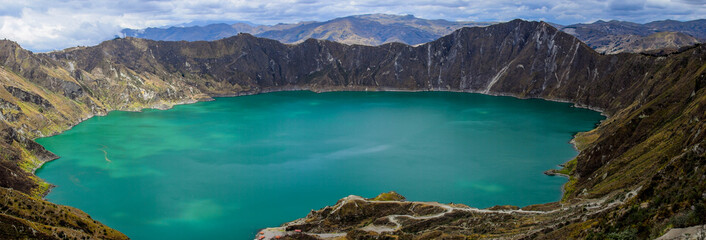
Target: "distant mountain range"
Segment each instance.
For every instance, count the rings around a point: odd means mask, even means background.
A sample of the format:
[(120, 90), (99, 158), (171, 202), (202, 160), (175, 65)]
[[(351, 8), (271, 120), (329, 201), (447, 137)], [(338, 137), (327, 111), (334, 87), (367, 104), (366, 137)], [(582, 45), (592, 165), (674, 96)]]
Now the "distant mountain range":
[(621, 21), (598, 21), (588, 24), (577, 24), (565, 26), (554, 25), (559, 29), (575, 36), (586, 43), (592, 48), (600, 52), (609, 54), (623, 52), (647, 52), (659, 50), (670, 51), (674, 51), (680, 47), (692, 45), (696, 43), (706, 41), (706, 19), (700, 19), (691, 21), (683, 22), (671, 20), (657, 21), (643, 24)]
[(311, 38), (334, 41), (348, 44), (377, 45), (392, 42), (399, 42), (414, 45), (432, 41), (463, 27), (488, 26), (492, 22), (458, 22), (443, 20), (430, 20), (418, 18), (412, 15), (367, 14), (338, 18), (323, 22), (302, 22), (294, 24), (260, 25), (254, 25), (245, 23), (225, 24), (213, 24), (202, 26), (136, 29), (123, 29), (122, 34), (126, 37), (135, 37), (155, 40), (176, 41), (184, 40), (189, 41), (208, 40), (206, 41), (216, 40), (236, 35), (238, 33), (249, 33), (256, 36), (278, 40), (284, 43), (299, 43)]
[(463, 28), (418, 47), (401, 44), (374, 46), (351, 45), (311, 39), (294, 46), (245, 34), (209, 42), (163, 42), (134, 38), (113, 39), (91, 47), (79, 47), (48, 53), (35, 54), (8, 40), (0, 40), (0, 194), (0, 239), (128, 239), (125, 235), (104, 225), (78, 209), (58, 205), (42, 200), (50, 185), (33, 174), (44, 162), (58, 158), (33, 140), (66, 130), (88, 118), (115, 110), (139, 110), (143, 108), (167, 108), (176, 104), (207, 100), (217, 96), (235, 96), (287, 90), (338, 91), (441, 91), (468, 92), (563, 101), (601, 111), (609, 117), (590, 132), (577, 133), (573, 141), (580, 152), (559, 171), (569, 176), (561, 201), (524, 207), (498, 206), (488, 209), (475, 209), (463, 205), (398, 201), (401, 197), (391, 194), (370, 200), (350, 196), (333, 206), (310, 212), (303, 220), (287, 223), (279, 232), (303, 231), (281, 239), (315, 239), (318, 234), (355, 239), (465, 239), (473, 238), (550, 239), (654, 239), (674, 230), (679, 232), (706, 224), (706, 183), (706, 72), (706, 45), (701, 44), (664, 56), (625, 53), (612, 55), (598, 54), (578, 39), (544, 22), (513, 21), (481, 28)]
[[(367, 14), (338, 18), (323, 22), (302, 22), (294, 24), (258, 25), (243, 23), (227, 24), (223, 23), (200, 26), (177, 26), (166, 28), (122, 29), (123, 36), (168, 41), (197, 41), (202, 40), (211, 41), (233, 36), (239, 33), (249, 33), (259, 37), (274, 39), (284, 43), (299, 43), (311, 38), (334, 41), (348, 44), (377, 45), (392, 42), (398, 42), (415, 45), (432, 41), (463, 27), (487, 26), (495, 23), (490, 22), (458, 22), (443, 20), (428, 20), (409, 15)], [(642, 24), (620, 21), (599, 21), (588, 24), (576, 24), (565, 26), (553, 24), (557, 28), (575, 36), (600, 53), (612, 54), (622, 52), (668, 53), (683, 47), (706, 41), (706, 19), (683, 22), (671, 20), (659, 21)]]

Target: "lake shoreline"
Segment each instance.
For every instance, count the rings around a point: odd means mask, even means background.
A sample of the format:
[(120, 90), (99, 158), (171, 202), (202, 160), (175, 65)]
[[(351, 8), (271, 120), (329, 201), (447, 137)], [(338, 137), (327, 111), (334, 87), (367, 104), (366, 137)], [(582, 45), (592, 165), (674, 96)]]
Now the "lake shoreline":
[[(175, 106), (207, 101), (211, 101), (215, 100), (214, 98), (226, 97), (247, 96), (265, 93), (295, 91), (306, 91), (318, 93), (327, 92), (444, 92), (467, 93), (476, 93), (479, 95), (502, 96), (512, 97), (516, 99), (528, 99), (526, 98), (520, 98), (509, 95), (501, 95), (485, 94), (476, 92), (460, 91), (410, 91), (395, 89), (376, 89), (372, 90), (368, 89), (360, 90), (362, 89), (347, 89), (343, 90), (339, 89), (335, 89), (315, 90), (299, 88), (289, 88), (283, 89), (277, 88), (279, 89), (270, 89), (254, 92), (246, 92), (235, 95), (219, 95), (207, 98), (201, 98), (195, 101), (182, 101), (168, 105), (161, 103), (153, 104), (149, 107), (141, 108), (137, 110), (126, 110), (126, 112), (138, 112), (147, 109), (153, 109), (164, 110), (172, 108)], [(573, 147), (576, 149), (575, 144), (571, 141)], [(50, 190), (49, 189), (44, 196), (52, 191)], [(107, 111), (105, 115), (106, 115), (112, 111)], [(561, 101), (551, 101), (554, 102), (563, 102)], [(113, 110), (116, 111), (125, 111), (123, 110)], [(94, 115), (97, 116), (105, 116), (103, 115)], [(87, 118), (83, 120), (90, 119)], [(576, 136), (574, 135), (572, 139)]]

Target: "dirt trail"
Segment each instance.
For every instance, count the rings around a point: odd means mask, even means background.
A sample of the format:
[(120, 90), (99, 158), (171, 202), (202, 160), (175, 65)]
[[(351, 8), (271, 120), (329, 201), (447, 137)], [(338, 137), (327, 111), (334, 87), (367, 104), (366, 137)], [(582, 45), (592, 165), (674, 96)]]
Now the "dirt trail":
[[(392, 223), (395, 224), (395, 227), (390, 226), (370, 224), (360, 229), (366, 231), (379, 233), (394, 232), (403, 227), (400, 222), (400, 218), (419, 220), (425, 220), (438, 218), (456, 211), (460, 211), (493, 214), (534, 214), (539, 215), (548, 214), (570, 210), (568, 209), (579, 207), (596, 211), (602, 211), (619, 205), (636, 195), (640, 188), (638, 188), (624, 194), (624, 198), (620, 200), (610, 197), (613, 201), (609, 202), (609, 196), (598, 199), (589, 199), (584, 202), (547, 211), (531, 211), (519, 209), (515, 210), (495, 210), (481, 209), (469, 207), (457, 207), (435, 202), (413, 202), (417, 204), (429, 205), (445, 209), (446, 211), (439, 213), (430, 215), (418, 216), (403, 214), (389, 215), (385, 217)], [(286, 226), (292, 226), (303, 223), (304, 219), (298, 219), (298, 220), (288, 223), (283, 227), (269, 228), (262, 230), (262, 234), (258, 234), (255, 239), (274, 239), (278, 236), (282, 237), (288, 235), (299, 234), (301, 233), (293, 231), (285, 231)], [(341, 200), (330, 214), (335, 213), (348, 203), (355, 201), (363, 201), (374, 204), (383, 203), (399, 203), (403, 201), (371, 201), (359, 196), (351, 195)], [(301, 234), (305, 234), (323, 239), (341, 239), (345, 237), (347, 233), (310, 233), (302, 232)]]

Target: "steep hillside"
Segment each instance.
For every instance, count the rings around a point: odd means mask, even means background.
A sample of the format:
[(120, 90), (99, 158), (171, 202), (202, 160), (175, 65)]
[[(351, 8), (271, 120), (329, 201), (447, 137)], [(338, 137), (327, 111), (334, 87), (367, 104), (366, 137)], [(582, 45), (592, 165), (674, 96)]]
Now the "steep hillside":
[(323, 22), (303, 22), (295, 24), (260, 25), (254, 26), (241, 23), (231, 25), (223, 24), (213, 24), (205, 26), (158, 28), (149, 28), (140, 30), (132, 29), (125, 29), (121, 32), (127, 37), (135, 37), (155, 40), (178, 41), (182, 40), (191, 41), (205, 40), (209, 41), (216, 40), (236, 35), (238, 33), (249, 33), (259, 37), (263, 37), (278, 40), (285, 43), (299, 43), (311, 38), (335, 41), (349, 44), (372, 45), (378, 45), (389, 42), (399, 42), (413, 45), (432, 41), (462, 27), (481, 26), (486, 26), (491, 23), (475, 22), (454, 22), (443, 20), (430, 20), (417, 18), (411, 15), (368, 14), (338, 18)]
[[(416, 47), (395, 43), (373, 46), (351, 45), (312, 39), (293, 45), (243, 34), (213, 42), (165, 42), (131, 38), (111, 40), (94, 47), (78, 48), (44, 54), (32, 54), (5, 40), (0, 50), (1, 78), (0, 98), (3, 102), (3, 121), (17, 134), (5, 134), (3, 148), (5, 165), (19, 167), (6, 169), (4, 176), (20, 176), (0, 184), (36, 196), (47, 188), (31, 174), (34, 166), (54, 157), (32, 141), (34, 137), (57, 133), (89, 117), (113, 110), (136, 110), (146, 107), (164, 108), (175, 104), (193, 102), (215, 96), (228, 96), (297, 89), (320, 91), (358, 90), (401, 90), (460, 91), (574, 102), (578, 106), (601, 110), (610, 117), (594, 130), (577, 135), (575, 140), (582, 153), (562, 171), (571, 175), (563, 202), (527, 207), (522, 211), (473, 210), (467, 207), (434, 204), (422, 206), (430, 211), (407, 211), (408, 207), (419, 205), (395, 200), (382, 209), (365, 207), (368, 200), (355, 198), (338, 205), (346, 209), (344, 215), (331, 214), (332, 207), (310, 214), (304, 221), (309, 224), (289, 223), (309, 233), (334, 233), (358, 237), (381, 234), (410, 238), (434, 238), (444, 234), (451, 236), (493, 237), (498, 236), (603, 238), (621, 235), (644, 238), (658, 236), (671, 228), (706, 224), (703, 210), (706, 187), (703, 183), (705, 167), (702, 132), (706, 101), (706, 46), (700, 45), (665, 56), (630, 54), (600, 55), (573, 36), (560, 31), (546, 23), (517, 20), (481, 28), (463, 28), (439, 39)], [(415, 221), (403, 221), (395, 215), (413, 215)], [(14, 218), (26, 219), (28, 215), (12, 214)], [(493, 229), (472, 227), (482, 223)], [(27, 199), (27, 195), (17, 195), (12, 198)], [(379, 225), (390, 231), (375, 231)]]
[(705, 19), (683, 22), (671, 20), (657, 21), (644, 24), (621, 21), (598, 21), (588, 24), (575, 24), (558, 28), (577, 37), (586, 43), (595, 50), (602, 53), (613, 54), (621, 52), (650, 52), (663, 50), (663, 52), (667, 52), (674, 51), (680, 47), (691, 46), (696, 43), (706, 41), (706, 21)]
[(691, 46), (700, 42), (697, 39), (686, 34), (677, 32), (659, 32), (647, 36), (625, 35), (608, 36), (595, 41), (594, 42), (596, 51), (608, 54), (614, 54), (622, 52), (629, 52), (652, 53), (663, 54), (678, 51), (679, 48), (686, 46)]
[(604, 21), (600, 20), (593, 23), (587, 24), (576, 24), (564, 26), (561, 30), (571, 34), (587, 42), (591, 42), (595, 39), (604, 37), (608, 35), (625, 35), (648, 36), (656, 31), (648, 28), (641, 24), (630, 22), (612, 20), (614, 21)]
[(644, 24), (647, 27), (656, 31), (660, 31), (681, 32), (692, 36), (702, 41), (706, 41), (706, 19), (700, 19), (696, 20), (683, 22), (671, 20), (656, 21)]

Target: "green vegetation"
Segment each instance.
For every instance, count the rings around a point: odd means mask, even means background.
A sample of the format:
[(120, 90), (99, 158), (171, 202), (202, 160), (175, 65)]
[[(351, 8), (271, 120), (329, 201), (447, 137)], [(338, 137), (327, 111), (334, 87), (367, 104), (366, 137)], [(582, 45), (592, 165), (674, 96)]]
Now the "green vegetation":
[[(70, 207), (57, 205), (42, 200), (17, 191), (0, 188), (0, 195), (4, 196), (0, 201), (0, 208), (3, 212), (0, 216), (0, 236), (11, 239), (28, 237), (31, 238), (48, 238), (46, 236), (51, 236), (68, 239), (128, 239), (125, 235), (102, 224), (94, 220), (89, 216), (81, 211)], [(36, 231), (28, 231), (33, 228)]]
[(553, 171), (556, 173), (566, 175), (568, 176), (571, 175), (575, 168), (577, 163), (576, 158), (573, 159), (565, 163), (561, 169)]
[(370, 199), (370, 201), (404, 201), (406, 198), (403, 196), (393, 191), (386, 193), (382, 193), (374, 198)]
[(570, 199), (570, 196), (573, 196), (576, 190), (576, 188), (577, 178), (573, 176), (570, 176), (568, 181), (564, 184), (563, 189), (562, 201), (566, 201), (566, 200)]
[[(579, 238), (649, 238), (657, 236), (671, 227), (684, 227), (706, 223), (703, 211), (706, 169), (706, 46), (699, 45), (658, 57), (638, 54), (600, 55), (572, 36), (558, 31), (547, 23), (516, 21), (475, 29), (463, 29), (417, 48), (400, 44), (389, 44), (382, 47), (363, 47), (324, 41), (307, 41), (298, 45), (283, 45), (278, 42), (243, 35), (212, 42), (159, 42), (130, 38), (107, 41), (95, 47), (79, 48), (44, 54), (34, 54), (9, 41), (0, 41), (1, 82), (0, 98), (22, 109), (8, 112), (12, 117), (2, 121), (2, 154), (0, 175), (7, 183), (3, 186), (34, 195), (48, 187), (33, 180), (30, 170), (52, 156), (30, 139), (62, 131), (86, 118), (118, 109), (133, 109), (192, 101), (210, 96), (238, 95), (291, 89), (330, 90), (361, 90), (368, 89), (477, 91), (528, 98), (569, 101), (578, 105), (601, 109), (610, 117), (593, 131), (578, 134), (574, 141), (581, 154), (558, 173), (570, 173), (562, 204), (634, 192), (634, 196), (620, 197), (625, 203), (595, 215), (585, 213), (580, 222), (567, 220), (537, 233), (531, 238), (575, 236)], [(461, 214), (438, 222), (422, 222), (400, 231), (400, 235), (409, 236), (431, 229), (455, 230), (444, 225), (469, 226), (481, 236), (510, 235), (543, 227), (535, 224), (542, 220), (531, 220), (512, 215), (485, 216)], [(44, 226), (27, 222), (34, 217), (55, 214), (28, 210), (32, 205), (11, 205), (15, 210), (8, 221), (48, 234)], [(30, 196), (12, 194), (8, 201), (26, 199)], [(355, 217), (361, 210), (352, 207), (344, 211)], [(61, 227), (61, 221), (50, 221), (46, 226)], [(515, 43), (510, 51), (504, 47), (508, 43)], [(90, 228), (81, 228), (84, 234), (89, 234)], [(23, 90), (10, 92), (9, 87)], [(545, 208), (559, 207), (548, 203)]]

